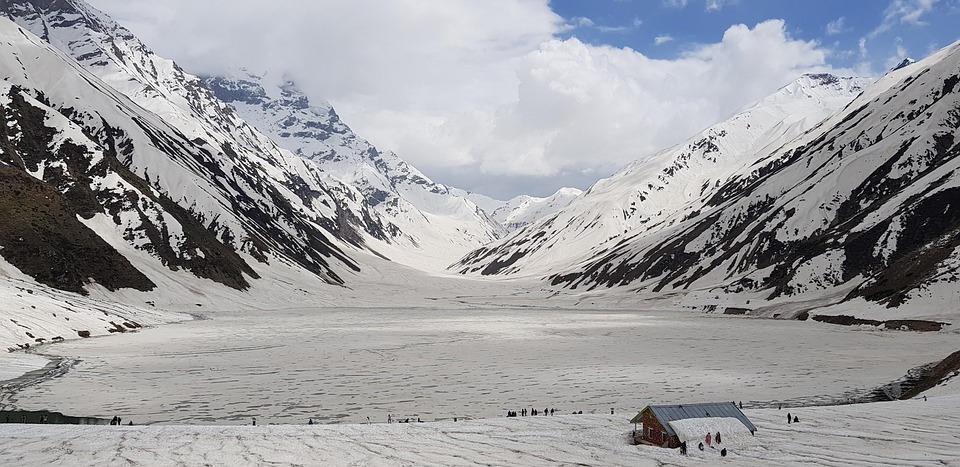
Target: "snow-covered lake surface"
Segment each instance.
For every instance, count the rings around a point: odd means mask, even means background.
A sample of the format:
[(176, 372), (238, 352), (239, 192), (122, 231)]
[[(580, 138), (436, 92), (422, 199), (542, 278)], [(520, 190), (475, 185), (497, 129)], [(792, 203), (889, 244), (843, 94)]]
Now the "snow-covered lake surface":
[(42, 368), (49, 363), (48, 359), (38, 355), (19, 353), (0, 352), (0, 382), (17, 378), (26, 373)]
[(106, 426), (0, 425), (0, 465), (114, 465), (147, 466), (200, 465), (449, 466), (472, 465), (516, 466), (529, 465), (642, 466), (686, 465), (813, 466), (960, 466), (960, 395), (921, 400), (791, 409), (801, 422), (787, 425), (784, 409), (748, 409), (744, 411), (757, 427), (755, 444), (729, 449), (727, 458), (720, 458), (718, 449), (708, 447), (702, 452), (693, 447), (686, 458), (673, 449), (628, 444), (628, 415), (574, 415), (406, 424), (369, 424), (253, 426)]
[(310, 418), (322, 423), (385, 422), (387, 415), (425, 421), (503, 417), (507, 410), (555, 408), (560, 413), (625, 414), (628, 419), (646, 404), (743, 400), (744, 405), (817, 396), (836, 396), (851, 390), (870, 389), (903, 376), (909, 368), (939, 360), (957, 350), (957, 333), (920, 333), (844, 327), (816, 323), (681, 313), (492, 308), (447, 310), (416, 308), (380, 309), (351, 308), (209, 313), (209, 319), (151, 328), (137, 333), (74, 341), (50, 346), (45, 351), (81, 361), (65, 375), (25, 389), (4, 402), (29, 410), (48, 409), (76, 416), (121, 417), (139, 424), (244, 425), (256, 417), (259, 424), (302, 424)]

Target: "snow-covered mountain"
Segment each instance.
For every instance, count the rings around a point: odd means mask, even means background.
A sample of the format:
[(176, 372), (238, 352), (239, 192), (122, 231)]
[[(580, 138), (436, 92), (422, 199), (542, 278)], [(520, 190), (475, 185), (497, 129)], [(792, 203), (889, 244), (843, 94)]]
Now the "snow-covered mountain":
[[(685, 204), (657, 219), (656, 227), (603, 244), (549, 276), (553, 284), (571, 288), (628, 287), (634, 290), (664, 293), (689, 290), (701, 305), (737, 302), (759, 314), (804, 318), (812, 308), (830, 306), (817, 314), (866, 313), (883, 319), (957, 317), (949, 305), (960, 301), (960, 157), (960, 41), (923, 60), (888, 74), (845, 107), (809, 132), (693, 192), (685, 192)], [(763, 308), (771, 302), (780, 306)]]
[[(51, 271), (76, 270), (71, 277), (41, 279), (45, 262), (34, 266), (37, 280), (60, 288), (81, 291), (90, 277), (107, 288), (151, 289), (157, 281), (129, 272), (123, 258), (141, 272), (158, 260), (171, 274), (185, 271), (241, 289), (258, 276), (249, 263), (279, 261), (309, 270), (328, 283), (342, 284), (341, 272), (358, 268), (345, 252), (347, 242), (359, 246), (382, 225), (374, 212), (368, 211), (356, 189), (329, 184), (310, 163), (278, 147), (247, 125), (203, 87), (199, 80), (182, 72), (173, 62), (157, 57), (127, 31), (78, 0), (50, 2), (6, 1), (1, 10), (21, 25), (2, 19), (0, 65), (5, 87), (4, 116), (9, 147), (4, 149), (4, 169), (17, 181), (10, 196), (4, 198), (15, 209), (29, 190), (45, 190), (44, 199), (55, 199), (48, 216), (37, 215), (22, 220), (36, 228), (45, 227), (50, 234), (25, 236), (47, 255), (24, 252), (22, 257), (42, 257), (57, 264)], [(4, 244), (3, 257), (23, 270), (12, 245), (20, 236), (10, 236)], [(112, 256), (103, 252), (112, 248), (117, 251), (114, 268), (100, 268), (94, 258)], [(66, 248), (83, 236), (83, 249)]]
[(535, 197), (527, 195), (521, 195), (506, 201), (502, 201), (483, 195), (460, 190), (459, 194), (474, 202), (510, 232), (515, 231), (540, 219), (553, 214), (567, 207), (574, 199), (582, 194), (582, 190), (574, 188), (562, 188), (549, 197)]
[(330, 177), (358, 189), (369, 206), (390, 224), (390, 228), (385, 232), (388, 245), (380, 245), (377, 250), (390, 258), (420, 268), (441, 270), (464, 253), (498, 238), (506, 233), (502, 226), (459, 192), (433, 181), (392, 152), (382, 152), (356, 134), (342, 121), (329, 103), (321, 101), (312, 102), (293, 82), (282, 78), (273, 79), (267, 74), (238, 70), (233, 77), (206, 77), (204, 82), (220, 99), (235, 108), (238, 115), (281, 146), (315, 163)]
[(702, 198), (719, 190), (722, 182), (739, 168), (752, 162), (807, 130), (851, 101), (870, 81), (862, 78), (840, 78), (830, 75), (805, 75), (732, 118), (711, 127), (686, 142), (629, 165), (610, 178), (598, 182), (564, 209), (518, 231), (505, 239), (475, 250), (450, 268), (465, 274), (479, 273), (484, 275), (503, 274), (548, 275), (557, 268), (569, 267), (571, 261), (604, 244), (615, 244), (625, 238), (643, 235), (668, 227), (676, 213), (690, 213), (697, 210)]

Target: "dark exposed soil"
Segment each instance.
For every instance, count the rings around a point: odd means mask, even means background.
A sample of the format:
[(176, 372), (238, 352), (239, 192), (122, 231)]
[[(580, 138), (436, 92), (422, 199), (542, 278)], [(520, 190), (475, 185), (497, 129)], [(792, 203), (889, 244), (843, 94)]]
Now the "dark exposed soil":
[[(120, 210), (132, 209), (138, 212), (142, 221), (139, 230), (151, 240), (142, 247), (158, 257), (172, 270), (186, 269), (197, 275), (237, 289), (250, 287), (245, 278), (258, 276), (233, 249), (218, 238), (215, 229), (207, 229), (194, 214), (163, 195), (156, 195), (148, 183), (128, 169), (117, 157), (135, 151), (123, 133), (103, 122), (103, 157), (93, 164), (89, 149), (70, 141), (51, 144), (59, 129), (46, 127), (46, 112), (25, 99), (21, 88), (13, 87), (9, 95), (11, 104), (0, 108), (0, 122), (11, 122), (0, 126), (0, 204), (0, 246), (4, 258), (19, 269), (42, 283), (63, 290), (85, 294), (84, 285), (92, 280), (109, 289), (132, 288), (144, 291), (153, 289), (155, 285), (109, 244), (80, 222), (77, 217), (87, 219), (98, 213), (107, 213), (118, 222)], [(202, 254), (185, 255), (173, 249), (166, 227), (140, 208), (140, 196), (148, 197), (180, 223), (184, 237), (183, 251), (198, 251)], [(114, 172), (137, 189), (121, 193), (92, 190), (92, 177), (105, 177), (110, 172)], [(40, 181), (28, 172), (39, 174)]]
[(852, 316), (842, 315), (831, 316), (823, 315), (817, 315), (812, 317), (814, 321), (832, 324), (844, 325), (848, 326), (853, 325), (859, 325), (882, 326), (888, 329), (904, 329), (925, 332), (939, 331), (950, 323), (921, 320), (891, 320), (883, 321), (857, 318)]
[(95, 233), (78, 221), (74, 207), (66, 197), (49, 186), (12, 167), (0, 165), (0, 229), (0, 244), (4, 258), (19, 269), (42, 283), (59, 289), (85, 294), (84, 286), (91, 279), (110, 290), (129, 288), (144, 291), (151, 290), (156, 286), (124, 257)]

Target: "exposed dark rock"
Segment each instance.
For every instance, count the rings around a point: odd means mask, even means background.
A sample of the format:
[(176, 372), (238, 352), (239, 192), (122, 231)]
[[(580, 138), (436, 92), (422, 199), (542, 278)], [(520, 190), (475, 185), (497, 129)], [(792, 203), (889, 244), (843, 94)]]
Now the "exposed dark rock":
[(916, 381), (914, 387), (902, 393), (901, 399), (911, 399), (934, 387), (944, 381), (960, 375), (960, 351), (956, 351), (932, 367)]
[[(47, 177), (51, 182), (43, 182), (32, 177), (23, 171), (26, 167), (17, 168), (11, 159), (11, 165), (0, 165), (0, 243), (3, 257), (19, 269), (44, 284), (61, 289), (85, 294), (84, 285), (92, 280), (110, 290), (129, 288), (145, 291), (154, 289), (155, 285), (111, 246), (77, 219), (77, 214), (88, 218), (96, 209), (96, 203), (88, 189), (68, 189), (65, 194), (57, 188), (63, 184), (62, 174)], [(5, 154), (23, 154), (27, 163), (39, 168), (39, 163), (49, 157), (67, 161), (67, 165), (78, 169), (79, 146), (62, 145), (60, 154), (50, 155), (46, 149), (55, 132), (44, 126), (44, 114), (26, 103), (16, 89), (10, 95), (12, 102), (10, 107), (0, 107), (4, 122), (14, 120), (23, 131), (23, 138), (11, 138), (7, 124), (0, 125), (0, 150)], [(24, 144), (15, 145), (10, 141), (19, 141)]]

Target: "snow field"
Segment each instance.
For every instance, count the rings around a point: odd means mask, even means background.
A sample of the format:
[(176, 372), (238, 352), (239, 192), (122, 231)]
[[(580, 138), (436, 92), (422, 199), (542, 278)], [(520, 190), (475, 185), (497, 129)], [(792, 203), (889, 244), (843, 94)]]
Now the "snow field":
[[(631, 426), (626, 420), (634, 414), (506, 418), (453, 422), (397, 424), (234, 426), (72, 426), (0, 424), (0, 463), (7, 465), (228, 465), (358, 465), (381, 466), (407, 465), (442, 466), (479, 465), (507, 466), (544, 465), (649, 466), (753, 465), (768, 466), (960, 466), (960, 394), (920, 400), (841, 406), (744, 410), (758, 428), (752, 447), (728, 448), (728, 457), (720, 458), (719, 449), (707, 448), (701, 453), (693, 446), (686, 458), (676, 450), (628, 443)], [(786, 424), (786, 411), (799, 417), (799, 423)]]

